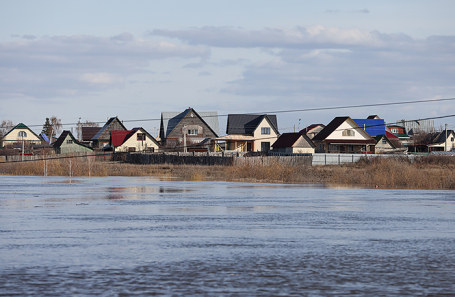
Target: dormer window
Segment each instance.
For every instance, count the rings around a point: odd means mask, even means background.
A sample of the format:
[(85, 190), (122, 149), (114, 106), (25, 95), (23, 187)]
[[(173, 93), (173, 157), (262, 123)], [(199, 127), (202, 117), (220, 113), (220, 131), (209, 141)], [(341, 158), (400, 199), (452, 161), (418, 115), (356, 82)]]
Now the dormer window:
[(355, 136), (355, 131), (351, 129), (347, 129), (342, 132), (342, 136)]
[(18, 137), (25, 137), (23, 138), (27, 137), (27, 133), (25, 131), (22, 131), (18, 132)]

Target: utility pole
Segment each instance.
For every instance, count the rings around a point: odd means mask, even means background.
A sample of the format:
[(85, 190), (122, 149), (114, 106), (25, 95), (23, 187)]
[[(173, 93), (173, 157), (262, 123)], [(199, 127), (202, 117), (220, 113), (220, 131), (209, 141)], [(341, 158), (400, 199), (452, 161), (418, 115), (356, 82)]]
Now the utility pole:
[(82, 132), (81, 127), (82, 129), (81, 124), (81, 117), (79, 117), (78, 124), (78, 141), (82, 141)]
[(184, 153), (188, 152), (187, 151), (186, 138), (186, 132), (185, 125), (182, 130), (183, 131), (183, 135), (184, 149)]

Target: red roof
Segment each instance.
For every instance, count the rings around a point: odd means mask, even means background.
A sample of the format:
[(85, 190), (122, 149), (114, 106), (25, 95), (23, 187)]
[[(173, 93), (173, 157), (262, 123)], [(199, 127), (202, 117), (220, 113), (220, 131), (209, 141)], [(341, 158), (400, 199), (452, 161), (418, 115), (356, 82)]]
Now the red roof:
[(399, 139), (399, 138), (390, 132), (389, 133), (388, 129), (386, 129), (386, 134), (387, 138), (392, 139)]
[(111, 132), (112, 147), (117, 147), (123, 144), (130, 136), (130, 135), (128, 134), (136, 132), (133, 130), (114, 130), (109, 132)]

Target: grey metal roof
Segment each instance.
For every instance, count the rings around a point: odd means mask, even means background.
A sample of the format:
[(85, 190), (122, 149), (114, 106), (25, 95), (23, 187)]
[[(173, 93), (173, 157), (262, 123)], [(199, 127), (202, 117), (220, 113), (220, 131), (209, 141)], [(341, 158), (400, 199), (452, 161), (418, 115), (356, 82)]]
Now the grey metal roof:
[(279, 135), (276, 115), (270, 115), (264, 114), (260, 115), (248, 114), (229, 114), (228, 117), (226, 130), (226, 134), (230, 135), (231, 134), (253, 134), (256, 129), (265, 117), (267, 118), (277, 134)]
[(213, 131), (219, 137), (219, 128), (218, 115), (216, 111), (202, 112), (196, 112), (193, 108), (187, 109), (183, 112), (161, 112), (161, 126), (160, 130), (164, 131), (164, 135), (159, 135), (165, 138), (169, 135), (172, 131), (180, 122), (191, 110), (197, 114)]
[(101, 129), (93, 136), (91, 140), (98, 140), (98, 139), (110, 126), (113, 122), (117, 119), (117, 120), (124, 129), (127, 130), (121, 122), (117, 117), (111, 117)]

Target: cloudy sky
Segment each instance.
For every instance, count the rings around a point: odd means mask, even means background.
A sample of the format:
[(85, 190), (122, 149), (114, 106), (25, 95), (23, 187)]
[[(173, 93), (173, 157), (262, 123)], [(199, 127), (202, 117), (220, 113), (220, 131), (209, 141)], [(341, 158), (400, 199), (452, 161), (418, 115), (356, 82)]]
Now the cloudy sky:
[[(448, 98), (455, 98), (455, 0), (418, 1), (306, 1), (302, 0), (282, 1), (197, 1), (141, 1), (46, 1), (2, 0), (0, 14), (0, 119), (11, 120), (16, 124), (22, 122), (39, 132), (46, 117), (58, 116), (64, 124), (76, 123), (78, 119), (102, 122), (115, 115), (124, 121), (150, 119), (146, 121), (125, 122), (127, 129), (142, 125), (153, 135), (159, 127), (160, 114), (164, 111), (182, 111), (189, 107), (199, 111), (216, 111), (220, 114), (286, 111), (314, 108)], [(328, 123), (336, 116), (366, 117), (371, 114), (377, 114), (388, 122), (404, 119), (415, 119), (455, 114), (455, 100), (419, 104), (305, 112), (277, 113), (280, 132), (292, 132), (296, 128), (314, 123)], [(455, 129), (455, 117), (439, 121), (435, 125), (446, 123)], [(226, 117), (220, 117), (221, 134), (225, 133)]]

